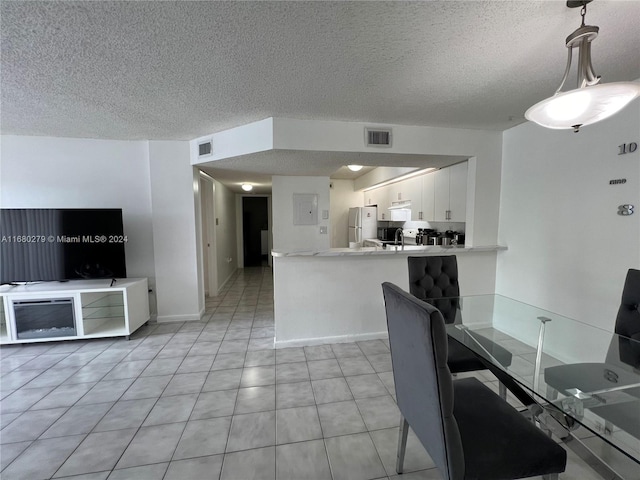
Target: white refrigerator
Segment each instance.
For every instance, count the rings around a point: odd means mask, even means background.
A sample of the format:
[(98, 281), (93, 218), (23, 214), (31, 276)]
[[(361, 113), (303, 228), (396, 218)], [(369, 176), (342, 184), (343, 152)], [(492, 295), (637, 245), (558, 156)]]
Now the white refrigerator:
[(349, 245), (357, 244), (353, 246), (362, 246), (362, 242), (366, 239), (375, 239), (377, 236), (377, 211), (376, 207), (355, 207), (349, 209), (348, 223), (349, 241)]

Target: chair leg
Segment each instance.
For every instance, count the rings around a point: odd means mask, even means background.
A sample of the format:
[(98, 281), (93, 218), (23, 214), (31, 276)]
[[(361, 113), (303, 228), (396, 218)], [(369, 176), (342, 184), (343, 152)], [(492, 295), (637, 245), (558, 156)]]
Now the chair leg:
[(399, 431), (398, 447), (397, 452), (397, 458), (396, 471), (399, 475), (403, 473), (403, 466), (407, 440), (408, 437), (409, 425), (405, 418), (401, 416)]
[(499, 395), (502, 399), (506, 401), (507, 399), (507, 389), (505, 384), (501, 382), (499, 382)]
[(559, 477), (557, 472), (553, 474), (543, 475), (542, 478), (544, 480), (558, 480)]

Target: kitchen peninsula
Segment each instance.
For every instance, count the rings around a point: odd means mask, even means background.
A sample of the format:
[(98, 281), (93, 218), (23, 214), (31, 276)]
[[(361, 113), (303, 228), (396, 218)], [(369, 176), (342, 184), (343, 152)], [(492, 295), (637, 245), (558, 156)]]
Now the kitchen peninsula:
[(386, 323), (381, 286), (382, 282), (389, 281), (408, 291), (408, 274), (407, 257), (429, 255), (457, 255), (461, 294), (466, 295), (495, 293), (495, 268), (497, 255), (507, 247), (493, 245), (464, 247), (416, 246), (395, 247), (336, 248), (321, 250), (273, 250), (275, 334), (276, 347), (281, 347), (339, 342), (347, 342), (386, 337)]
[[(386, 337), (386, 324), (381, 286), (384, 281), (390, 281), (406, 289), (408, 285), (407, 256), (412, 255), (438, 255), (450, 252), (458, 257), (461, 295), (495, 293), (497, 258), (510, 254), (497, 246), (502, 240), (498, 235), (502, 142), (501, 133), (393, 125), (393, 146), (381, 154), (379, 148), (362, 146), (363, 131), (371, 125), (355, 122), (314, 122), (274, 119), (270, 130), (279, 149), (343, 152), (344, 164), (361, 163), (348, 161), (355, 153), (361, 161), (378, 167), (350, 183), (323, 176), (272, 176), (274, 308), (276, 347), (280, 347), (352, 341)], [(379, 214), (389, 210), (393, 202), (411, 200), (411, 221), (427, 222), (440, 231), (454, 230), (465, 233), (465, 246), (443, 250), (441, 246), (426, 247), (421, 251), (411, 248), (395, 253), (385, 250), (331, 248), (348, 246), (348, 208), (375, 205)], [(385, 186), (380, 184), (397, 177), (379, 163), (393, 154), (398, 166), (407, 166), (415, 154), (424, 157), (419, 166), (447, 169), (457, 165), (466, 170), (466, 176), (442, 177), (442, 183), (457, 190), (458, 179), (466, 185), (464, 206), (451, 205), (451, 188), (441, 191), (450, 201), (438, 209), (436, 202), (436, 174), (428, 173), (406, 183), (402, 180)], [(313, 194), (317, 215), (307, 223), (296, 220), (295, 195)], [(426, 228), (413, 223), (402, 228)], [(375, 173), (385, 174), (383, 178), (368, 178)], [(331, 138), (330, 146), (319, 139)], [(454, 192), (454, 201), (462, 197)], [(431, 221), (450, 225), (432, 225)], [(454, 225), (464, 222), (464, 229)], [(431, 218), (431, 197), (434, 214)], [(430, 179), (435, 187), (432, 194)]]

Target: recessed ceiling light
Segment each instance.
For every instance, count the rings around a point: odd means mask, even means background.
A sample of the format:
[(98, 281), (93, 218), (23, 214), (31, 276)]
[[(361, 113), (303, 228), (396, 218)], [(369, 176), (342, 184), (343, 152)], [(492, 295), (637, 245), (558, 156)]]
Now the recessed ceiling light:
[(346, 166), (350, 169), (349, 170), (356, 172), (362, 169), (363, 167), (364, 166), (360, 165), (351, 164)]
[(253, 185), (249, 184), (242, 184), (241, 187), (244, 191), (248, 192), (252, 190), (253, 189)]

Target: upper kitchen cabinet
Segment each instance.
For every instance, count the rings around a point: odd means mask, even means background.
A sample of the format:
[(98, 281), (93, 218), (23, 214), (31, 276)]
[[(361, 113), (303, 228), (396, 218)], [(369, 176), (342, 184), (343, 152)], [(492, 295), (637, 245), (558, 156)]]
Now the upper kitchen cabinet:
[(377, 206), (377, 220), (382, 221), (386, 221), (390, 220), (390, 212), (388, 209), (391, 203), (389, 196), (390, 193), (388, 185), (383, 187), (377, 188), (364, 192), (364, 202), (366, 206)]
[(417, 186), (420, 190), (420, 202), (414, 203), (412, 200), (412, 220), (425, 221), (434, 221), (435, 215), (434, 188), (435, 178), (435, 174), (431, 173), (415, 178), (420, 182)]
[(403, 194), (406, 196), (406, 200), (411, 200), (411, 220), (421, 220), (425, 219), (424, 214), (423, 200), (424, 196), (423, 191), (423, 181), (424, 175), (414, 177), (399, 183), (404, 184), (403, 189)]
[(406, 181), (399, 182), (393, 183), (388, 186), (388, 191), (389, 201), (391, 205), (395, 202), (404, 202), (411, 199), (408, 195)]
[(429, 175), (434, 177), (434, 207), (435, 211), (434, 220), (439, 221), (466, 222), (466, 204), (467, 182), (468, 162), (463, 162), (437, 171), (433, 174)]

